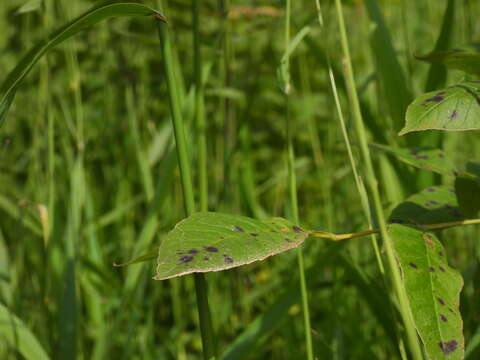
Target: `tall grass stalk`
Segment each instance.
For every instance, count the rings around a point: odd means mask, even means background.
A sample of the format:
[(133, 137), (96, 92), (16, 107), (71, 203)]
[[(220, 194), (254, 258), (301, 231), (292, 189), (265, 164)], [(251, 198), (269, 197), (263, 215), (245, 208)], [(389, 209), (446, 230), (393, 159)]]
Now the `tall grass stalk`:
[[(285, 73), (286, 77), (284, 86), (286, 129), (287, 142), (288, 170), (288, 181), (290, 200), (291, 215), (294, 223), (299, 225), (299, 217), (297, 191), (297, 184), (295, 170), (295, 156), (293, 142), (293, 133), (292, 122), (290, 112), (289, 95), (291, 88), (289, 68), (290, 64), (290, 58), (288, 49), (290, 42), (291, 14), (291, 0), (286, 0), (285, 39), (285, 50), (287, 54), (285, 61)], [(310, 316), (307, 287), (306, 283), (304, 259), (301, 247), (296, 248), (300, 280), (304, 321), (304, 326), (307, 356), (307, 360), (313, 360), (313, 348), (311, 332)]]
[(395, 257), (392, 241), (388, 235), (385, 217), (378, 188), (378, 182), (376, 178), (369, 149), (358, 97), (354, 77), (342, 7), (340, 0), (335, 0), (336, 10), (340, 31), (340, 36), (344, 59), (344, 64), (347, 89), (352, 107), (355, 129), (358, 138), (360, 150), (366, 169), (366, 182), (373, 199), (373, 205), (385, 247), (390, 270), (389, 274), (398, 300), (399, 310), (401, 314), (407, 335), (410, 350), (414, 359), (419, 360), (423, 359), (422, 352), (413, 322), (411, 313), (405, 291), (402, 285), (400, 272)]
[(198, 168), (199, 207), (201, 211), (208, 211), (208, 185), (207, 162), (207, 153), (206, 128), (204, 110), (204, 91), (201, 47), (200, 22), (200, 0), (192, 0), (192, 7), (193, 31), (194, 55), (194, 66), (195, 88), (195, 120), (197, 144)]
[[(195, 210), (193, 187), (185, 137), (184, 125), (181, 111), (177, 84), (175, 76), (171, 42), (168, 26), (157, 20), (157, 25), (163, 58), (164, 70), (167, 78), (167, 82), (171, 112), (173, 123), (176, 146), (181, 178), (184, 204), (185, 210), (187, 215), (193, 214)], [(204, 359), (208, 360), (215, 357), (215, 343), (207, 292), (207, 286), (204, 274), (195, 274), (194, 277), (197, 300), (197, 304), (200, 323)]]
[[(342, 133), (347, 151), (348, 156), (354, 177), (355, 184), (360, 197), (363, 211), (367, 219), (368, 226), (372, 228), (372, 216), (368, 202), (368, 198), (365, 187), (358, 173), (357, 166), (353, 153), (349, 136), (347, 130), (342, 108), (339, 97), (334, 74), (331, 63), (329, 47), (327, 45), (325, 52), (327, 61), (328, 73), (333, 96), (335, 101), (335, 105), (339, 119)], [(377, 240), (372, 234), (371, 241), (379, 268), (380, 272), (384, 275), (384, 267)], [(325, 26), (321, 7), (320, 0), (315, 0), (318, 19), (322, 32), (325, 32)]]

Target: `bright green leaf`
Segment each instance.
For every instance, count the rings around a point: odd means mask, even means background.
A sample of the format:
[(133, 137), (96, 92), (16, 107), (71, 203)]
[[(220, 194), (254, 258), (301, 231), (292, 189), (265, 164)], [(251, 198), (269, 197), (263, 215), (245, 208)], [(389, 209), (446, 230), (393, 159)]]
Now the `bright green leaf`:
[(430, 63), (437, 64), (442, 64), (446, 67), (452, 69), (460, 70), (469, 74), (480, 75), (480, 53), (469, 52), (465, 51), (452, 50), (448, 51), (435, 52), (423, 57), (416, 56), (419, 59)]
[(433, 233), (428, 233), (406, 226), (395, 224), (389, 226), (389, 233), (392, 238), (397, 258), (400, 264), (403, 276), (402, 278), (412, 312), (416, 328), (424, 344), (426, 352), (430, 359), (463, 359), (464, 349), (464, 340), (462, 332), (463, 323), (459, 309), (459, 295), (463, 285), (463, 280), (460, 274), (448, 265), (443, 246)]
[(391, 223), (429, 224), (433, 224), (447, 222), (462, 220), (464, 218), (458, 206), (454, 189), (447, 186), (433, 186), (426, 189), (409, 197), (403, 202), (393, 209), (389, 219)]
[(298, 247), (308, 237), (308, 233), (285, 219), (275, 218), (261, 221), (241, 216), (208, 212), (198, 212), (177, 224), (162, 243), (159, 249), (158, 264), (155, 279), (162, 280), (196, 272), (207, 272), (224, 270), (261, 260), (273, 255)]
[(83, 30), (104, 20), (114, 17), (148, 16), (153, 15), (159, 20), (166, 20), (163, 16), (156, 11), (144, 5), (125, 2), (127, 3), (110, 3), (101, 5), (89, 10), (51, 34), (47, 40), (40, 42), (35, 46), (20, 60), (15, 68), (10, 72), (0, 88), (0, 123), (2, 123), (14, 98), (16, 92), (25, 77), (39, 60), (47, 51), (72, 37)]
[(400, 136), (410, 132), (428, 130), (432, 129), (437, 130), (463, 131), (480, 129), (480, 81), (466, 81), (439, 91), (430, 92), (420, 96), (408, 107), (406, 115), (406, 124), (399, 134)]
[(456, 172), (456, 168), (455, 167), (442, 150), (429, 147), (409, 148), (410, 149), (402, 148), (395, 148), (383, 145), (375, 144), (370, 144), (372, 148), (381, 150), (394, 156), (403, 162), (415, 167), (445, 175), (451, 176), (455, 176)]

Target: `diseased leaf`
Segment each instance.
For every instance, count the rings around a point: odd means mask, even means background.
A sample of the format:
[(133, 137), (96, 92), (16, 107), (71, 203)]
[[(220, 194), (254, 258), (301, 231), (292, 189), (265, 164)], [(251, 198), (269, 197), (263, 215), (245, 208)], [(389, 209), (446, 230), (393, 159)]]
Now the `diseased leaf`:
[(390, 223), (411, 224), (417, 225), (428, 224), (432, 224), (455, 221), (464, 219), (464, 217), (459, 209), (454, 189), (448, 186), (431, 186), (409, 197), (403, 202), (393, 209), (389, 219)]
[(462, 332), (463, 323), (459, 309), (459, 295), (463, 285), (463, 280), (460, 274), (448, 265), (443, 246), (433, 233), (429, 233), (403, 225), (394, 224), (389, 226), (389, 231), (402, 272), (402, 279), (411, 308), (416, 328), (422, 340), (429, 358), (433, 360), (442, 359), (463, 359), (464, 351), (464, 340)]
[(148, 16), (153, 15), (159, 20), (166, 20), (161, 14), (151, 8), (141, 4), (131, 3), (109, 3), (100, 5), (89, 10), (51, 34), (48, 39), (38, 43), (20, 60), (15, 68), (10, 72), (5, 80), (0, 87), (0, 125), (6, 116), (10, 106), (13, 101), (16, 92), (25, 77), (42, 56), (49, 50), (89, 27), (109, 18), (116, 17)]
[(427, 93), (420, 96), (408, 107), (406, 115), (406, 126), (400, 131), (399, 135), (403, 135), (410, 132), (417, 131), (430, 130), (463, 131), (480, 129), (480, 81), (466, 81), (442, 90)]
[(480, 210), (480, 179), (470, 174), (461, 174), (455, 178), (455, 189), (460, 210), (466, 217), (471, 219), (477, 217)]
[(471, 52), (459, 50), (452, 50), (446, 51), (434, 52), (426, 56), (417, 56), (418, 59), (431, 63), (436, 64), (441, 64), (450, 69), (460, 70), (466, 73), (474, 75), (480, 75), (480, 53)]
[(404, 163), (426, 170), (450, 176), (455, 176), (456, 172), (456, 168), (446, 155), (442, 150), (429, 147), (409, 148), (395, 148), (383, 145), (375, 144), (370, 144), (371, 147), (384, 151), (394, 156)]
[(198, 212), (178, 223), (161, 244), (159, 250), (158, 262), (155, 279), (162, 280), (196, 272), (207, 272), (223, 270), (254, 262), (299, 246), (308, 237), (308, 233), (287, 220), (280, 218), (275, 218), (261, 221), (241, 216), (209, 212)]

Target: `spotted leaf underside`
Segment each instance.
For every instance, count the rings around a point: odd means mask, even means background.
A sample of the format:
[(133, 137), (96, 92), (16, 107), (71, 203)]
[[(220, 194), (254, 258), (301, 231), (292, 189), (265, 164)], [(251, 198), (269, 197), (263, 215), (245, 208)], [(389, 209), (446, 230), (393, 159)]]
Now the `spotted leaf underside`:
[(409, 165), (422, 169), (435, 172), (443, 175), (454, 176), (457, 171), (453, 163), (442, 150), (430, 147), (406, 148), (395, 148), (383, 145), (375, 144), (371, 144), (371, 147), (385, 152), (394, 156), (401, 161)]
[(242, 216), (208, 212), (199, 212), (181, 221), (167, 236), (160, 246), (155, 279), (162, 280), (192, 273), (218, 271), (232, 268), (264, 259), (268, 257), (297, 247), (303, 243), (308, 236), (308, 232), (282, 218), (274, 218), (262, 221)]
[(389, 219), (389, 223), (410, 224), (417, 225), (442, 223), (463, 220), (464, 216), (459, 207), (454, 189), (450, 186), (431, 186), (409, 197), (393, 209)]
[(433, 360), (442, 359), (463, 359), (464, 353), (464, 340), (462, 332), (463, 323), (459, 309), (459, 295), (463, 285), (463, 280), (460, 274), (448, 265), (443, 246), (433, 233), (429, 233), (407, 226), (396, 224), (389, 225), (389, 231), (402, 272), (402, 278), (412, 312), (416, 328), (421, 338), (429, 358)]
[(457, 131), (475, 130), (480, 129), (480, 81), (466, 81), (439, 91), (430, 92), (420, 96), (408, 107), (406, 115), (406, 126), (400, 131), (399, 135), (403, 135), (410, 132), (427, 130), (432, 129), (438, 130)]

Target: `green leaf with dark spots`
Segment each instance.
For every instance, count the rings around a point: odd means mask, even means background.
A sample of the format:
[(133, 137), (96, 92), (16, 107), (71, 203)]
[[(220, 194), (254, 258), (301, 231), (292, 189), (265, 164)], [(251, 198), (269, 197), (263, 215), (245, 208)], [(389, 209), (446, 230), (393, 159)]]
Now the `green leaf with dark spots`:
[(399, 134), (402, 135), (416, 131), (433, 130), (458, 131), (475, 130), (480, 129), (480, 81), (466, 81), (442, 90), (427, 93), (420, 96), (408, 107), (406, 115), (406, 124)]
[(458, 206), (455, 191), (452, 187), (446, 186), (431, 186), (409, 197), (403, 202), (393, 209), (389, 219), (390, 223), (412, 224), (416, 225), (441, 223), (462, 220), (464, 217)]
[(448, 265), (443, 246), (433, 233), (429, 233), (413, 228), (397, 224), (389, 225), (389, 234), (393, 242), (396, 255), (402, 271), (402, 280), (411, 308), (415, 325), (429, 358), (433, 360), (442, 359), (463, 359), (464, 351), (463, 323), (459, 309), (459, 295), (463, 285), (463, 280), (460, 274)]
[(455, 189), (459, 206), (461, 211), (465, 216), (467, 218), (477, 218), (480, 210), (480, 179), (470, 174), (465, 173), (460, 175), (456, 177), (455, 182)]
[(462, 71), (466, 73), (479, 76), (480, 74), (480, 53), (454, 50), (446, 51), (434, 52), (426, 56), (417, 56), (417, 59), (425, 61), (434, 64), (441, 64), (450, 69), (454, 69)]
[(409, 165), (426, 170), (449, 176), (455, 176), (456, 168), (443, 151), (439, 149), (429, 147), (407, 148), (395, 148), (383, 145), (375, 144), (370, 144), (371, 147), (388, 153), (394, 156), (401, 161)]
[(208, 212), (198, 212), (178, 223), (161, 244), (159, 250), (158, 262), (155, 279), (162, 280), (192, 273), (218, 271), (232, 268), (258, 261), (297, 247), (308, 237), (308, 233), (287, 220), (280, 218), (275, 218), (261, 221), (242, 216)]

